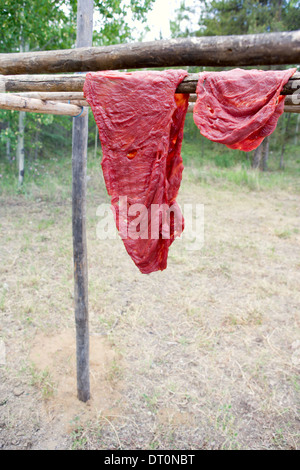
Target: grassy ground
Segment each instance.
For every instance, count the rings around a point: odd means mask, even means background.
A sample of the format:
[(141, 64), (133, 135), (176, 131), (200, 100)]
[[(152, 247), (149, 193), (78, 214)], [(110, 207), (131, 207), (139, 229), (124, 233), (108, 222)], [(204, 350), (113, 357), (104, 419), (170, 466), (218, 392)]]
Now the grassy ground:
[[(223, 167), (198, 160), (185, 170), (179, 199), (180, 203), (200, 203), (205, 205), (205, 244), (200, 252), (186, 251), (186, 241), (175, 241), (170, 251), (167, 271), (146, 276), (139, 273), (128, 256), (120, 240), (97, 240), (97, 205), (108, 201), (98, 161), (89, 158), (88, 178), (88, 229), (92, 399), (86, 406), (76, 400), (73, 304), (73, 285), (71, 211), (71, 167), (69, 159), (53, 159), (47, 163), (37, 162), (28, 168), (26, 183), (20, 192), (5, 166), (0, 167), (0, 237), (0, 345), (5, 346), (6, 364), (0, 365), (0, 448), (5, 449), (268, 449), (299, 449), (299, 387), (300, 343), (299, 336), (300, 228), (299, 223), (300, 183), (297, 159), (287, 160), (287, 171), (262, 174), (249, 170), (245, 164)], [(185, 159), (195, 150), (188, 146), (183, 149)]]

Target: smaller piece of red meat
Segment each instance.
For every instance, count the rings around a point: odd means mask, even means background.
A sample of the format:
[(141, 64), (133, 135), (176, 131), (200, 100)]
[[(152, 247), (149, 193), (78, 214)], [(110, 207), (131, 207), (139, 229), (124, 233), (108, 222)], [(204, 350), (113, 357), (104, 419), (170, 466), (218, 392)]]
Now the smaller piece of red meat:
[(259, 146), (265, 137), (269, 135), (275, 130), (278, 119), (284, 110), (284, 96), (280, 95), (282, 89), (296, 70), (296, 68), (280, 71), (268, 71), (235, 69), (223, 72), (204, 72), (199, 74), (199, 80), (197, 86), (197, 99), (194, 109), (194, 121), (202, 135), (215, 142), (223, 143), (229, 148), (242, 150), (247, 152), (253, 150)]

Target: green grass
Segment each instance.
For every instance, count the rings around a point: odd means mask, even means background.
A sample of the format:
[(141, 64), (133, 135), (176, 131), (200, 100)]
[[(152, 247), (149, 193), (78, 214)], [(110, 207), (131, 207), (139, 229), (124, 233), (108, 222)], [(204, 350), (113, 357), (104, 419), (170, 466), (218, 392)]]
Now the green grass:
[(224, 146), (220, 145), (214, 145), (205, 139), (204, 150), (202, 153), (201, 145), (201, 141), (205, 138), (201, 138), (196, 141), (184, 141), (182, 148), (183, 161), (186, 169), (186, 173), (193, 179), (200, 184), (204, 185), (225, 187), (234, 189), (236, 187), (244, 188), (251, 191), (256, 191), (278, 189), (290, 190), (296, 192), (300, 192), (300, 148), (292, 145), (286, 145), (285, 169), (281, 172), (278, 168), (279, 154), (274, 151), (271, 152), (268, 164), (268, 171), (255, 170), (251, 168), (251, 156), (247, 156), (245, 152), (235, 150), (231, 150)]
[(34, 386), (40, 390), (44, 399), (48, 399), (54, 395), (56, 387), (53, 381), (49, 371), (46, 369), (42, 371), (38, 371), (35, 366), (36, 365), (32, 364), (29, 369), (31, 377), (31, 381), (30, 382), (32, 386)]
[[(184, 140), (182, 148), (182, 155), (185, 168), (184, 177), (187, 181), (191, 180), (202, 185), (219, 186), (231, 188), (239, 187), (252, 191), (276, 189), (285, 189), (300, 192), (300, 149), (290, 144), (286, 145), (285, 166), (283, 171), (278, 170), (279, 153), (272, 150), (270, 154), (269, 165), (269, 170), (265, 172), (251, 169), (250, 161), (251, 157), (243, 152), (229, 149), (221, 144), (214, 144), (202, 137), (192, 141)], [(71, 152), (63, 157), (57, 157), (49, 156), (49, 158), (32, 162), (27, 162), (23, 187), (18, 186), (17, 171), (15, 161), (11, 164), (0, 159), (0, 197), (23, 197), (30, 200), (60, 202), (70, 200), (72, 195), (72, 177)], [(99, 191), (99, 182), (101, 178), (100, 155), (95, 159), (93, 149), (90, 150), (88, 158), (88, 175), (92, 177), (88, 185), (88, 195), (93, 198)], [(45, 221), (45, 225), (41, 224), (40, 231), (48, 227), (51, 221)]]
[(5, 309), (5, 301), (7, 293), (7, 292), (5, 289), (4, 291), (0, 293), (0, 311), (4, 311)]
[[(50, 158), (27, 163), (25, 170), (24, 184), (19, 188), (17, 173), (17, 168), (15, 162), (11, 164), (5, 161), (0, 161), (0, 196), (10, 197), (19, 196), (29, 200), (39, 200), (59, 202), (65, 201), (71, 198), (72, 192), (72, 175), (71, 152), (63, 157), (51, 157)], [(88, 173), (93, 174), (100, 174), (100, 158), (94, 159), (92, 151), (88, 159)], [(91, 186), (91, 193), (93, 189)]]

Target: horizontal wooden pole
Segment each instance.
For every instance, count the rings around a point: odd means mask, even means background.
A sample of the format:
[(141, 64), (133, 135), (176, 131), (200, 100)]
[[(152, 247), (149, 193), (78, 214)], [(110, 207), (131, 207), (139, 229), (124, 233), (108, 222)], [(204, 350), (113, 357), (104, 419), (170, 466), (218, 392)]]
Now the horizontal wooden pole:
[(33, 112), (45, 114), (62, 115), (66, 115), (75, 117), (79, 115), (83, 116), (86, 115), (88, 108), (83, 108), (73, 104), (60, 103), (56, 101), (45, 101), (33, 98), (28, 98), (17, 96), (12, 94), (8, 94), (0, 93), (0, 109)]
[(284, 112), (291, 113), (300, 113), (300, 105), (285, 105), (284, 108)]
[[(4, 94), (0, 93), (0, 109), (40, 113), (45, 114), (62, 115), (66, 115), (75, 117), (79, 115), (85, 116), (89, 107), (81, 107), (84, 103), (89, 104), (85, 100), (79, 101), (83, 104), (80, 106), (56, 101), (45, 101), (33, 98), (26, 98), (11, 94)], [(300, 113), (300, 105), (285, 105), (284, 110), (285, 112)], [(188, 113), (192, 113), (194, 109), (195, 103), (193, 102), (189, 102)]]
[(0, 76), (0, 93), (9, 92), (15, 92), (13, 93), (25, 92), (83, 92), (83, 87), (85, 80), (85, 75), (22, 75), (18, 76), (14, 75), (10, 76)]
[(32, 98), (39, 99), (45, 101), (55, 101), (57, 102), (71, 104), (83, 107), (89, 106), (89, 104), (86, 100), (82, 92), (21, 92), (19, 93), (14, 93), (13, 96), (19, 96), (25, 98)]
[[(58, 101), (65, 103), (71, 102), (71, 104), (75, 104), (79, 106), (89, 106), (82, 92), (23, 92), (19, 93), (14, 93), (14, 95), (29, 98), (35, 98), (43, 100)], [(285, 105), (296, 105), (300, 104), (300, 94), (296, 94), (292, 95), (287, 95), (285, 99)], [(196, 102), (197, 96), (195, 93), (191, 93), (189, 97), (189, 102)]]
[(85, 100), (83, 92), (17, 92), (19, 93), (14, 93), (15, 95), (30, 98), (35, 98), (43, 100), (49, 100), (53, 101), (57, 100), (60, 101), (64, 101)]
[[(300, 105), (300, 94), (295, 94), (297, 93), (291, 95), (287, 95), (285, 98), (285, 105), (292, 106), (292, 107)], [(300, 92), (300, 89), (299, 90)]]
[[(82, 92), (85, 80), (85, 74), (80, 74), (76, 75), (32, 75), (8, 76), (0, 75), (0, 93), (11, 92), (17, 93), (22, 92), (41, 92), (45, 93), (54, 92)], [(188, 74), (188, 76), (181, 82), (176, 91), (178, 93), (195, 93), (199, 77), (199, 74)], [(300, 73), (296, 72), (284, 87), (281, 94), (288, 95), (294, 93), (297, 89), (300, 89)]]
[(300, 49), (300, 29), (299, 31), (229, 36), (219, 36), (197, 37), (134, 43), (99, 47), (92, 47), (64, 50), (30, 52), (24, 53), (0, 54), (0, 73), (5, 75), (45, 73), (59, 73), (89, 71), (129, 69), (156, 67), (209, 66), (217, 67), (238, 66), (294, 64), (299, 63)]
[[(294, 93), (296, 94), (286, 95), (285, 100), (285, 105), (295, 106), (296, 105), (300, 105), (300, 94)], [(197, 96), (197, 95), (192, 93), (189, 97), (189, 102), (194, 103), (192, 102), (196, 102)], [(299, 82), (299, 92), (300, 90), (300, 80)]]
[(84, 99), (80, 99), (82, 100), (56, 100), (56, 102), (71, 104), (76, 105), (82, 107), (88, 107), (90, 106), (88, 102)]
[[(85, 99), (77, 100), (61, 100), (58, 94), (54, 93), (52, 94), (58, 99), (54, 100), (50, 100), (52, 93), (36, 94), (47, 98), (47, 100), (32, 98), (31, 97), (34, 93), (26, 93), (22, 94), (0, 94), (0, 109), (13, 110), (21, 110), (31, 112), (38, 112), (48, 114), (55, 114), (75, 116), (81, 113), (82, 107), (88, 108), (90, 105)], [(292, 112), (299, 113), (300, 105), (300, 95), (288, 95), (285, 99), (285, 103), (284, 112)], [(195, 94), (190, 94), (188, 112), (193, 112), (195, 102), (197, 95)], [(86, 115), (86, 108), (82, 115)]]
[[(300, 105), (294, 105), (296, 104), (291, 105), (287, 105), (285, 104), (284, 108), (284, 112), (293, 113), (300, 113)], [(195, 104), (195, 102), (189, 102), (188, 108), (187, 112), (189, 113), (193, 113), (194, 108)]]

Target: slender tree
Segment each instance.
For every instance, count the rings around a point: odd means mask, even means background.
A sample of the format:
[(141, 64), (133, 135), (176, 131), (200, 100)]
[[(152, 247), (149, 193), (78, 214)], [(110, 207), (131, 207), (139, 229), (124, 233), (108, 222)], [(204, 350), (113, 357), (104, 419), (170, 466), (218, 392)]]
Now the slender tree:
[(299, 132), (300, 118), (300, 114), (298, 114), (297, 117), (295, 131), (294, 144), (297, 145), (298, 143)]
[(284, 156), (286, 145), (286, 140), (287, 142), (286, 136), (290, 122), (291, 117), (291, 113), (288, 113), (288, 115), (284, 121), (283, 125), (282, 140), (282, 144), (281, 151), (279, 167), (281, 171), (282, 170), (284, 169)]

